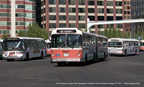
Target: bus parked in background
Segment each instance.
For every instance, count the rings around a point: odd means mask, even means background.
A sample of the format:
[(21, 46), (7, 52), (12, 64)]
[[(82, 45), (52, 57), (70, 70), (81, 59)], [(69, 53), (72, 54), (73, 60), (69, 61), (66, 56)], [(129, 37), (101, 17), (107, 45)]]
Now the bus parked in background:
[(51, 42), (48, 38), (48, 40), (45, 40), (47, 48), (47, 55), (51, 55)]
[(144, 48), (144, 40), (140, 40), (140, 50), (142, 50), (143, 52)]
[(51, 62), (53, 63), (57, 63), (58, 65), (62, 65), (71, 62), (84, 62), (86, 65), (87, 61), (95, 61), (97, 59), (104, 60), (108, 57), (107, 48), (107, 37), (90, 33), (84, 32), (81, 31), (76, 28), (58, 28), (53, 31), (52, 32), (51, 39), (52, 37), (51, 44)]
[(3, 39), (0, 39), (0, 59), (2, 59), (2, 49)]
[(124, 55), (135, 54), (135, 55), (139, 53), (139, 41), (135, 39), (130, 39), (116, 38), (112, 38), (108, 40), (108, 53), (111, 55), (116, 54), (120, 55)]
[(9, 38), (4, 39), (3, 44), (3, 58), (7, 60), (7, 61), (20, 60), (28, 60), (32, 58), (39, 57), (44, 58), (42, 57), (46, 55), (46, 47), (44, 39), (40, 38), (23, 37), (11, 37)]

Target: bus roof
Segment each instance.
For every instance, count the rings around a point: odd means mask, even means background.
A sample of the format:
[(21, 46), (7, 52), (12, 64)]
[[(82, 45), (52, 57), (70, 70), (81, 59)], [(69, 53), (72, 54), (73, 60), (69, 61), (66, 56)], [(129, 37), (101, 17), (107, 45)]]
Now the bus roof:
[[(57, 34), (57, 30), (76, 30), (75, 34), (76, 33), (77, 34), (81, 34), (82, 36), (83, 32), (85, 34), (92, 35), (96, 35), (98, 37), (106, 38), (107, 40), (107, 37), (105, 36), (100, 35), (91, 33), (80, 31), (79, 29), (75, 28), (57, 28), (51, 32), (53, 33), (51, 34)], [(63, 34), (63, 33), (62, 32), (62, 34)]]
[(110, 41), (137, 41), (139, 40), (133, 39), (121, 38), (111, 38), (107, 40)]
[[(72, 32), (71, 33), (73, 33), (73, 32), (74, 30), (75, 32), (74, 33), (78, 34), (81, 34), (82, 36), (82, 32), (76, 28), (55, 28), (57, 29), (53, 30), (51, 34), (53, 35), (54, 34), (60, 34), (56, 32), (58, 32), (59, 29), (59, 31), (62, 30), (60, 31), (67, 30), (67, 32), (68, 34), (71, 30)], [(61, 34), (63, 34), (62, 31)], [(65, 31), (65, 33), (66, 33), (66, 32)]]
[(10, 38), (6, 38), (5, 40), (16, 39), (30, 39), (33, 40), (31, 39), (40, 40), (45, 40), (42, 38), (30, 37), (8, 37)]

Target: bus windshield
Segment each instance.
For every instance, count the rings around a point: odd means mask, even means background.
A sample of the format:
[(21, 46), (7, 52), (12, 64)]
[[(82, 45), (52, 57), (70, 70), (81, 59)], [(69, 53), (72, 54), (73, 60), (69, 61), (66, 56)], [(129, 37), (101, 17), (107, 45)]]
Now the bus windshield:
[(144, 42), (140, 42), (140, 46), (144, 46)]
[(67, 34), (68, 35), (64, 34), (60, 34), (62, 35), (52, 35), (52, 42), (51, 47), (54, 48), (66, 48), (64, 47), (71, 48), (81, 48), (82, 44), (82, 36), (81, 35)]
[(12, 50), (21, 51), (22, 49), (22, 41), (16, 40), (12, 40), (14, 41), (11, 40), (9, 41), (5, 41), (3, 45), (4, 45), (3, 50), (6, 51), (14, 51)]
[(122, 43), (120, 42), (108, 42), (108, 47), (122, 47)]

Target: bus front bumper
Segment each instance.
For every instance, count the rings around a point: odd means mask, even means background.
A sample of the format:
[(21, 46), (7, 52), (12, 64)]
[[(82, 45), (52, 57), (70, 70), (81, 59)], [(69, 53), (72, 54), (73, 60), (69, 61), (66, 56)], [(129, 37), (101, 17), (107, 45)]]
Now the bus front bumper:
[(125, 53), (122, 51), (117, 51), (115, 52), (107, 52), (110, 54), (120, 55), (124, 55)]
[(51, 58), (51, 62), (53, 63), (58, 62), (81, 62), (81, 58)]
[(8, 59), (21, 60), (23, 59), (23, 56), (7, 56), (9, 57), (4, 57), (2, 58), (7, 60)]

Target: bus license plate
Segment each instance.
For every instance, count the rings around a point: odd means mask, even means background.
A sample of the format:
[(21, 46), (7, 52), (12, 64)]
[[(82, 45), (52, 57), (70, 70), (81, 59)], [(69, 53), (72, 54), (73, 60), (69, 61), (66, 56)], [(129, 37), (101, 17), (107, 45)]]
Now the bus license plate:
[(69, 54), (64, 54), (65, 57), (69, 56)]

